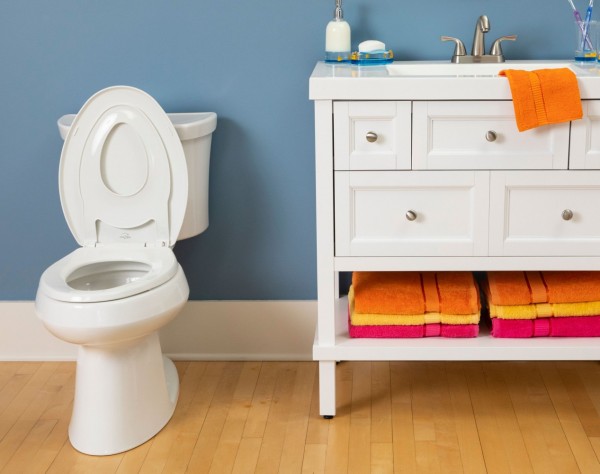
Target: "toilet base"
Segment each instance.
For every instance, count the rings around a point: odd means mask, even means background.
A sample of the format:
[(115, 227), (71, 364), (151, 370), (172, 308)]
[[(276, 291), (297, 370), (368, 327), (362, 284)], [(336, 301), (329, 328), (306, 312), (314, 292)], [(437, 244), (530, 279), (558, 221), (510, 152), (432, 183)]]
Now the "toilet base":
[(179, 392), (179, 378), (173, 362), (162, 354), (158, 335), (156, 331), (141, 338), (108, 345), (80, 346), (77, 361), (76, 384), (73, 412), (69, 428), (69, 438), (74, 448), (83, 453), (93, 455), (109, 455), (129, 450), (149, 440), (165, 426), (174, 412)]

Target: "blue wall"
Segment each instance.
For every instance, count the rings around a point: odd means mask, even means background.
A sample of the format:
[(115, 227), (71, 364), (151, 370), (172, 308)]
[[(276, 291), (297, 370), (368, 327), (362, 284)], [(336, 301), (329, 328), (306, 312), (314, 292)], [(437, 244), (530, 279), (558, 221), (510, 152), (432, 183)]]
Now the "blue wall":
[[(308, 99), (308, 78), (316, 61), (322, 58), (325, 25), (331, 16), (335, 0), (177, 0), (53, 0), (0, 1), (0, 143), (2, 147), (0, 181), (0, 300), (34, 300), (39, 276), (46, 267), (77, 247), (63, 219), (57, 188), (58, 161), (62, 144), (55, 123), (59, 115), (76, 112), (92, 93), (109, 85), (126, 84), (147, 90), (168, 112), (217, 111), (220, 120), (213, 140), (210, 199), (211, 225), (203, 235), (177, 244), (176, 252), (190, 283), (192, 299), (311, 299), (316, 298), (315, 216), (312, 105)], [(470, 47), (476, 17), (485, 12), (492, 23), (488, 41), (505, 34), (519, 34), (518, 42), (504, 46), (508, 58), (562, 58), (571, 56), (572, 33), (571, 14), (567, 1), (538, 0), (432, 0), (428, 2), (389, 0), (344, 0), (344, 11), (353, 29), (353, 46), (366, 39), (379, 38), (395, 51), (397, 59), (447, 59), (453, 47), (438, 40), (442, 34), (460, 37)], [(576, 0), (582, 12), (586, 5)]]

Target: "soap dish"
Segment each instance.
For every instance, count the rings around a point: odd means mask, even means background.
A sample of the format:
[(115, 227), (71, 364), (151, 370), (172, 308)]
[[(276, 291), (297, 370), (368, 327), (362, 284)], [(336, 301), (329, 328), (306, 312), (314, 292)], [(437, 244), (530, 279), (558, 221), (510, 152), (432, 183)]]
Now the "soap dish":
[(351, 64), (364, 65), (378, 65), (387, 64), (393, 62), (393, 50), (376, 50), (378, 51), (366, 52), (358, 52), (356, 51), (351, 54), (350, 58)]

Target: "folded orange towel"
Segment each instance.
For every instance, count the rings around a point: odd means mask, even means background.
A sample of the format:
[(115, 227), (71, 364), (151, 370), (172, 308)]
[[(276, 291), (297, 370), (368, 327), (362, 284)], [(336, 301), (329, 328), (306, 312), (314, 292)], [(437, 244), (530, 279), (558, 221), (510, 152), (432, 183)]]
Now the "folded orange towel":
[(355, 302), (355, 308), (358, 313), (390, 314), (423, 314), (425, 310), (425, 301), (422, 290), (420, 273), (415, 272), (354, 272), (352, 276), (352, 284), (354, 288)]
[[(403, 314), (378, 314), (360, 313), (356, 312), (355, 307), (354, 291), (351, 285), (348, 295), (350, 319), (351, 324), (355, 326), (385, 326), (389, 325), (400, 326), (420, 325), (429, 324), (436, 324), (461, 325), (478, 324), (480, 320), (480, 311), (473, 314), (448, 314), (436, 312), (427, 312), (413, 315)], [(600, 314), (600, 310), (596, 313)]]
[(414, 272), (354, 272), (352, 280), (355, 300), (355, 309), (358, 313), (381, 314), (399, 314), (410, 315), (423, 314), (427, 312), (436, 312), (448, 314), (473, 314), (479, 312), (479, 293), (472, 274), (468, 272), (441, 272), (437, 273), (427, 272), (422, 273)]
[(565, 271), (561, 272), (557, 271), (545, 271), (541, 273), (548, 291), (548, 303), (571, 303), (597, 301), (600, 300), (600, 272), (592, 271)]
[(579, 90), (576, 75), (568, 68), (556, 68), (530, 71), (508, 69), (500, 72), (500, 76), (506, 76), (509, 81), (518, 130), (523, 131), (543, 125), (564, 122), (582, 118), (582, 110)]
[(600, 272), (588, 271), (530, 271), (526, 272), (487, 272), (488, 296), (492, 305), (523, 305), (543, 303), (575, 303), (600, 301)]

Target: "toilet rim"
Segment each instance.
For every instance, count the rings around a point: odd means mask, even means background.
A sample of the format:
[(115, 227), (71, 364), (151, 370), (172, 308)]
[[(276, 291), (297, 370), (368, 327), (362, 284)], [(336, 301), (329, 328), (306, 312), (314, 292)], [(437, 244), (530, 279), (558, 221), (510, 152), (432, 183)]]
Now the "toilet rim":
[[(126, 298), (156, 288), (172, 278), (176, 273), (179, 265), (170, 247), (158, 248), (151, 248), (128, 246), (121, 246), (115, 247), (107, 246), (105, 247), (81, 247), (50, 266), (42, 275), (38, 291), (55, 300), (76, 303), (89, 303), (111, 301)], [(113, 262), (141, 263), (148, 266), (148, 272), (137, 280), (107, 289), (90, 291), (74, 289), (67, 282), (70, 275), (86, 266)]]

